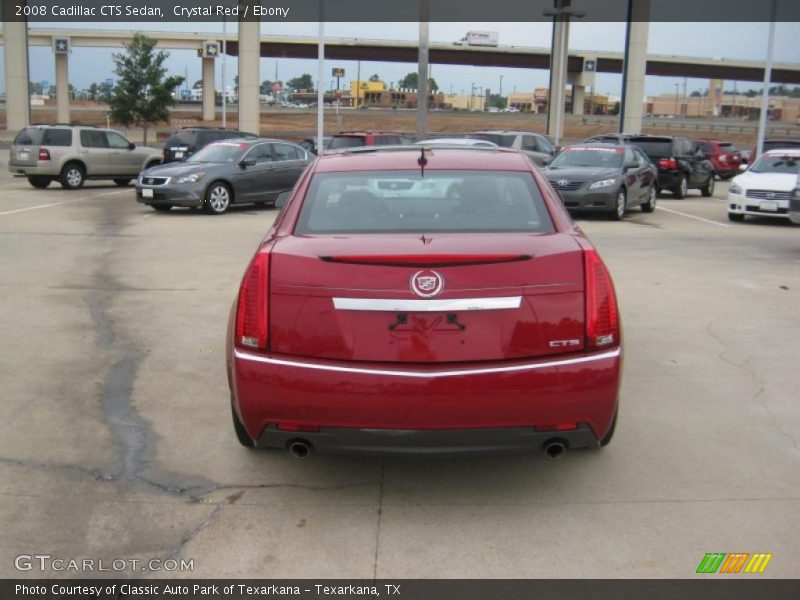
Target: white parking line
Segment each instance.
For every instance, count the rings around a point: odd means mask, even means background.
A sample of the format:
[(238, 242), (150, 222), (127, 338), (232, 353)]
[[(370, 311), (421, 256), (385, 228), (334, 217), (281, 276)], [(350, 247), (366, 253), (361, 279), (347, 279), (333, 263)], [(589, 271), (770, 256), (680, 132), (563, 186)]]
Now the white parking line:
[(58, 202), (40, 205), (0, 212), (0, 216), (8, 215), (30, 211), (51, 207), (72, 203), (84, 200), (89, 200), (102, 197), (128, 192), (131, 190), (121, 190), (119, 191), (111, 192), (97, 195)]
[(663, 206), (656, 206), (657, 209), (689, 218), (704, 222), (713, 225), (721, 227), (730, 228), (731, 225), (707, 219), (679, 211), (662, 207)]

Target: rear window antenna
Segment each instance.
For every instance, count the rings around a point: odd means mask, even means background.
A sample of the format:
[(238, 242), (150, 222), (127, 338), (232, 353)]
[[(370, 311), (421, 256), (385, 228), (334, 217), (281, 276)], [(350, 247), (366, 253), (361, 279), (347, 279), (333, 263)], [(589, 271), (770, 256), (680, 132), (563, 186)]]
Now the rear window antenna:
[(421, 173), (421, 178), (424, 178), (424, 169), (428, 162), (425, 153), (425, 147), (422, 147), (419, 158), (418, 158), (417, 162), (420, 167)]

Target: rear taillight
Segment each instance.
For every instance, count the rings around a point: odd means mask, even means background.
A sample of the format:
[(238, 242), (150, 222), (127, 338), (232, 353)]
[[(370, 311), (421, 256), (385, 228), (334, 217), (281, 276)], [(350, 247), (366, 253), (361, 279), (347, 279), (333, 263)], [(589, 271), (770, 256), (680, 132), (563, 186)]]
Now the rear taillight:
[(38, 160), (43, 161), (48, 161), (51, 159), (50, 154), (48, 149), (44, 148), (40, 148), (38, 154)]
[(678, 169), (678, 161), (674, 158), (663, 158), (659, 159), (657, 164), (659, 168), (668, 169), (675, 170), (673, 169)]
[(586, 301), (586, 341), (587, 347), (594, 348), (606, 347), (618, 344), (620, 336), (616, 298), (610, 273), (594, 249), (585, 249), (584, 254)]
[(259, 251), (252, 260), (242, 281), (239, 293), (236, 317), (235, 344), (240, 347), (265, 351), (267, 347), (268, 307), (268, 279), (269, 253), (265, 251)]

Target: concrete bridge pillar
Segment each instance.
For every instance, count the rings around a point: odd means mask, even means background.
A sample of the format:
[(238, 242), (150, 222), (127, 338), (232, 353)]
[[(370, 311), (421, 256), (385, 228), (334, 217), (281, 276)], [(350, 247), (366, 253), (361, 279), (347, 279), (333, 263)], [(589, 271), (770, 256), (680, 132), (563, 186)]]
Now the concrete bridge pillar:
[(260, 22), (246, 22), (240, 21), (238, 27), (238, 45), (239, 49), (238, 74), (238, 108), (239, 130), (253, 133), (259, 135), (260, 129)]
[[(3, 27), (4, 61), (6, 100), (6, 128), (10, 131), (15, 131), (23, 128), (30, 124), (29, 86), (28, 71), (27, 25), (25, 22), (5, 21)], [(2, 2), (3, 12), (14, 10), (11, 2)]]

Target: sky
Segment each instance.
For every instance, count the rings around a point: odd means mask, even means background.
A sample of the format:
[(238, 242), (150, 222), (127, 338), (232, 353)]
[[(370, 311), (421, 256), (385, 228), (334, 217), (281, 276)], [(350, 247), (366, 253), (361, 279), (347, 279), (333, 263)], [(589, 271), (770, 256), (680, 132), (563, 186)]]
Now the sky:
[[(758, 60), (766, 57), (769, 23), (651, 23), (649, 27), (648, 53), (654, 54)], [(468, 94), (472, 84), (497, 92), (502, 75), (502, 92), (531, 90), (548, 85), (548, 71), (541, 70), (442, 65), (432, 65), (432, 74), (442, 91)], [(430, 23), (430, 42), (452, 43), (470, 30), (498, 31), (500, 45), (550, 47), (551, 23)], [(625, 23), (586, 23), (574, 22), (570, 32), (570, 50), (623, 51)], [(108, 49), (75, 48), (70, 59), (70, 82), (79, 89), (114, 77), (111, 53)], [(414, 41), (418, 38), (418, 23), (325, 23), (325, 36)], [(222, 23), (103, 23), (85, 24), (43, 23), (35, 27), (84, 28), (159, 31), (189, 31), (222, 32)], [(278, 77), (283, 82), (307, 72), (316, 80), (318, 68), (315, 60), (263, 58), (261, 62), (261, 80), (274, 79), (277, 65)], [(776, 27), (774, 57), (775, 62), (800, 63), (800, 23), (778, 23)], [(192, 51), (171, 50), (166, 65), (172, 74), (188, 76), (188, 86), (201, 77), (201, 62)], [(396, 82), (417, 67), (415, 63), (362, 62), (362, 80), (376, 73), (387, 83)], [(30, 47), (30, 80), (54, 82), (55, 77), (52, 50), (44, 47)], [(317, 23), (261, 23), (262, 34), (317, 36)], [(677, 82), (682, 92), (683, 79), (647, 77), (646, 95), (674, 93)], [(612, 74), (598, 74), (595, 93), (620, 94), (621, 76)], [(325, 73), (329, 74), (332, 66), (346, 69), (346, 82), (356, 78), (356, 61), (329, 61), (325, 64)], [(708, 80), (687, 79), (687, 93), (708, 88)], [(226, 68), (228, 85), (232, 86), (237, 67), (235, 58), (228, 58)], [(740, 82), (737, 89), (761, 88), (757, 82)], [(217, 61), (217, 86), (221, 87), (221, 61)], [(228, 24), (228, 36), (235, 37), (235, 24)], [(329, 90), (333, 81), (327, 78), (322, 83)], [(726, 82), (726, 90), (733, 84)]]

